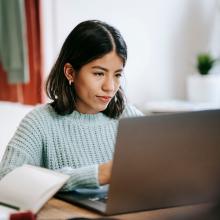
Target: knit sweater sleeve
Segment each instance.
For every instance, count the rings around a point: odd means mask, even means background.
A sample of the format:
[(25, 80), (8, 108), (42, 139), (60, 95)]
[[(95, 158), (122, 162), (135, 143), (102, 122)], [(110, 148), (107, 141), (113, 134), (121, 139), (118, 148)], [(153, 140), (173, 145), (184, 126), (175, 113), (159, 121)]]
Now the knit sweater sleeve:
[(96, 165), (87, 166), (75, 169), (70, 167), (65, 167), (56, 171), (69, 175), (70, 177), (63, 187), (62, 187), (61, 191), (69, 191), (73, 190), (77, 188), (97, 188), (100, 186), (98, 180), (98, 164), (94, 164)]

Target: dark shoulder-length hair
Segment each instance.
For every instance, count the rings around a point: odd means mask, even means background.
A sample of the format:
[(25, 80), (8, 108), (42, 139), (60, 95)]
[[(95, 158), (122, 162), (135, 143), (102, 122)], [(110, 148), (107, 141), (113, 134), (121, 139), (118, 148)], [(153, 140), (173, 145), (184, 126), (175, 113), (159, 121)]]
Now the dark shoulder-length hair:
[[(64, 73), (64, 66), (66, 63), (70, 63), (77, 74), (82, 67), (92, 61), (98, 58), (102, 57), (108, 53), (114, 50), (117, 54), (122, 60), (124, 66), (127, 59), (127, 47), (125, 42), (119, 31), (115, 28), (107, 23), (96, 20), (89, 20), (81, 23), (76, 26), (70, 33), (66, 39), (62, 47), (59, 55), (50, 73), (46, 82), (46, 92), (49, 98), (53, 100), (51, 104), (57, 113), (61, 115), (71, 114), (76, 108), (75, 102), (77, 95), (74, 89), (74, 85), (70, 85)], [(120, 87), (115, 96), (110, 102), (107, 107), (103, 112), (107, 116), (111, 118), (118, 118), (124, 110), (125, 104), (125, 99), (123, 91), (121, 87)]]

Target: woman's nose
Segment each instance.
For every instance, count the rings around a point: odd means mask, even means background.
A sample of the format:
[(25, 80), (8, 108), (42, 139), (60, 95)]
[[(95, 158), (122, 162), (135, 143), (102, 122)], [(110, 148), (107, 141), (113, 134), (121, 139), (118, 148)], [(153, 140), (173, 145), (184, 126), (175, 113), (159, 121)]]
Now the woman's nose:
[(114, 91), (115, 87), (115, 83), (113, 79), (112, 78), (108, 78), (104, 80), (102, 87), (103, 90), (108, 91)]

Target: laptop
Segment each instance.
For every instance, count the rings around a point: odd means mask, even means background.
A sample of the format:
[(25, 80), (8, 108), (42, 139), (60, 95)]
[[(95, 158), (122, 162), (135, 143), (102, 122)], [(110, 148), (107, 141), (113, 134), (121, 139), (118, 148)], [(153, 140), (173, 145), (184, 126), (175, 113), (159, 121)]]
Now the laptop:
[(219, 199), (220, 187), (220, 110), (207, 110), (201, 111), (146, 116), (120, 119), (119, 124), (113, 161), (112, 176), (109, 186), (104, 186), (97, 189), (80, 189), (70, 192), (61, 192), (57, 194), (57, 198), (98, 211), (106, 215), (110, 215), (178, 206), (212, 201)]

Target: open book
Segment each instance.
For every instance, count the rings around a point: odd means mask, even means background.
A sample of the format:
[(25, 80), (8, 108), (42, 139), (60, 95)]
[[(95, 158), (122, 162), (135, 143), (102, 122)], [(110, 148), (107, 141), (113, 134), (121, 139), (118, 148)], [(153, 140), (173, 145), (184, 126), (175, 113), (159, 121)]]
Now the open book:
[(39, 167), (28, 165), (24, 165), (17, 168), (11, 172), (6, 175), (0, 182), (0, 213), (10, 214), (19, 211), (29, 210), (33, 212), (33, 213), (37, 213), (44, 204), (62, 187), (69, 177), (68, 175), (62, 174), (54, 171)]

